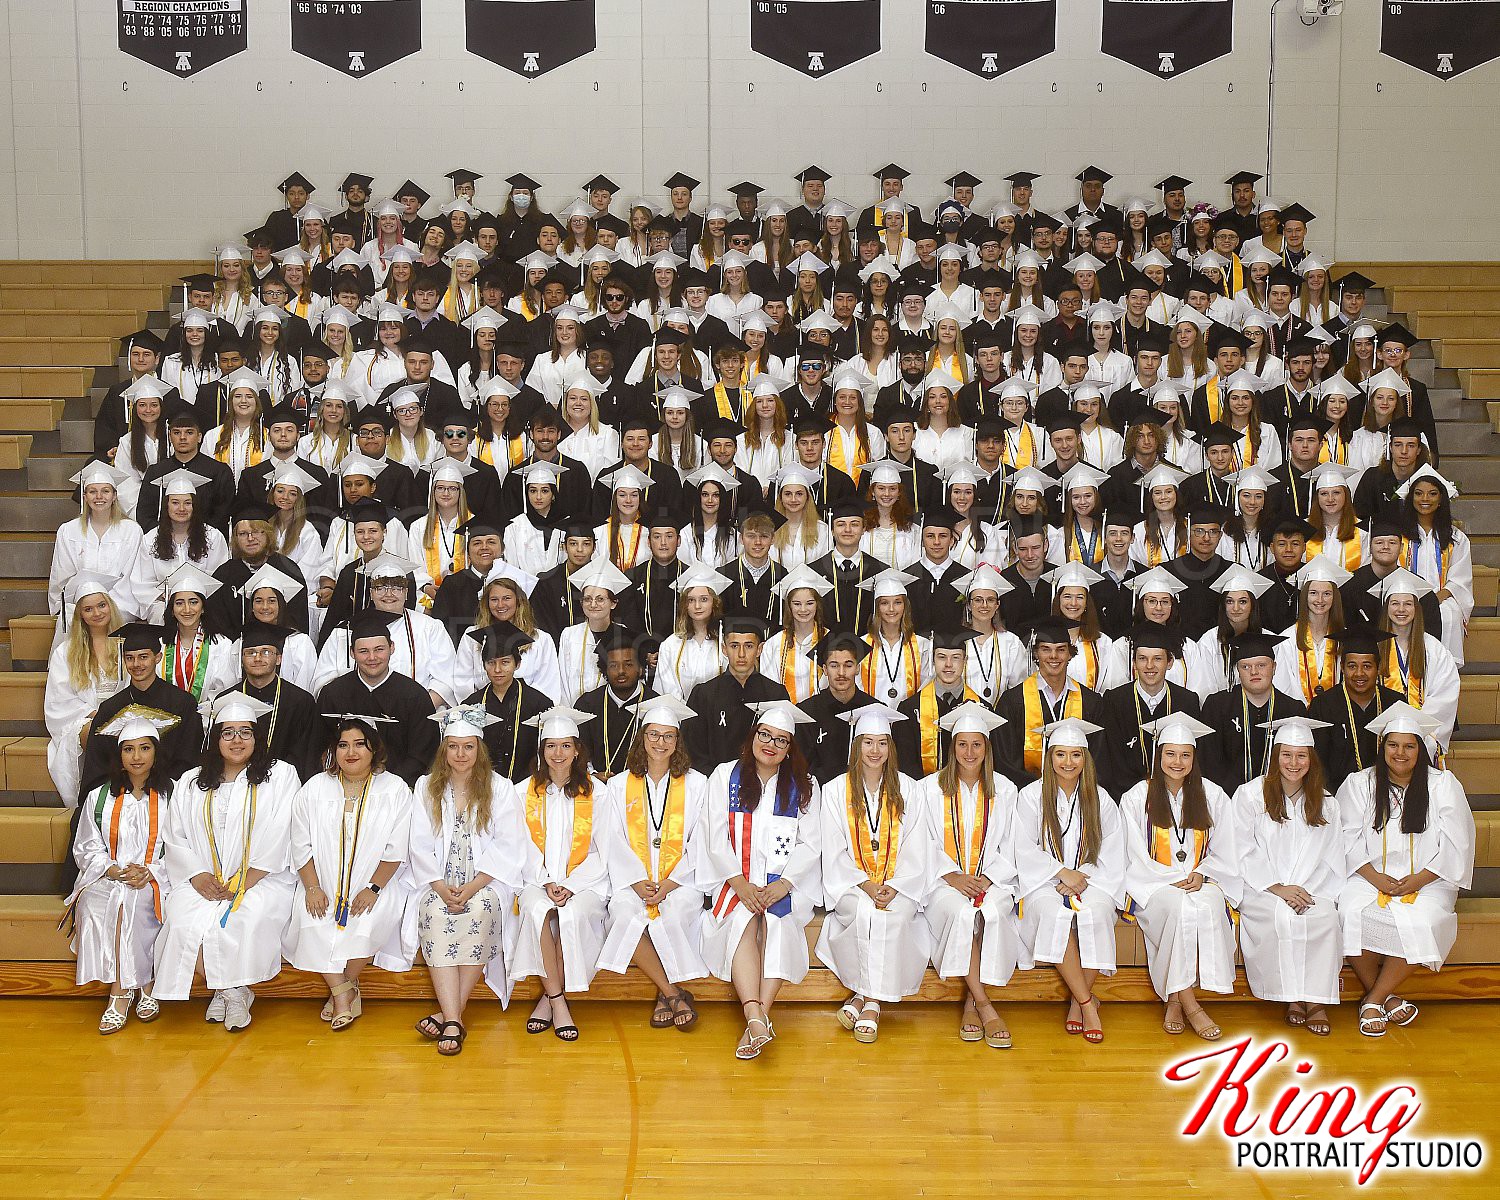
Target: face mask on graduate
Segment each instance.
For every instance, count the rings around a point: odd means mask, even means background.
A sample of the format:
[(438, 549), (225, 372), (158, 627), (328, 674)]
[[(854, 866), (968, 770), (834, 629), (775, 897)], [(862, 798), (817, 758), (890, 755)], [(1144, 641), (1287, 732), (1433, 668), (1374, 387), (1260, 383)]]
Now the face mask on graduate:
[(532, 200), (531, 194), (522, 192), (523, 193), (515, 193), (512, 198), (513, 205), (516, 209), (525, 210), (529, 208)]

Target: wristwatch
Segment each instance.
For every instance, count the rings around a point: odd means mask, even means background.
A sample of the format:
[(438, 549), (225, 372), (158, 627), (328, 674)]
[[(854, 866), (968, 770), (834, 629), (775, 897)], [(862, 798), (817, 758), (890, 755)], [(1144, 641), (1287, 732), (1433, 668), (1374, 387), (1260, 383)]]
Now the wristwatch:
[(381, 886), (372, 882), (367, 887), (372, 893), (378, 896), (382, 890)]

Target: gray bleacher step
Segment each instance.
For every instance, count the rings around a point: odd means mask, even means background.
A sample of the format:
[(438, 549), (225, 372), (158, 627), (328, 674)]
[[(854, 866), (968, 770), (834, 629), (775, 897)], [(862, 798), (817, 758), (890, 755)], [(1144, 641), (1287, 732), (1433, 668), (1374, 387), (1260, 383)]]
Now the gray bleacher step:
[(21, 720), (0, 720), (0, 736), (15, 737), (47, 737), (46, 724), (40, 720)]
[(78, 513), (73, 501), (65, 494), (0, 495), (0, 529), (11, 532), (38, 532), (53, 533), (62, 522)]
[(34, 578), (46, 578), (50, 571), (55, 531), (37, 533), (32, 537), (10, 540), (0, 543), (0, 579)]
[(0, 895), (10, 896), (25, 895), (50, 895), (55, 896), (63, 894), (61, 864), (45, 863), (0, 863)]
[(1474, 561), (1478, 564), (1500, 568), (1500, 543), (1476, 542), (1471, 546)]
[(1474, 424), (1487, 422), (1488, 412), (1485, 400), (1458, 397), (1440, 402), (1433, 401), (1432, 406), (1435, 421), (1441, 426), (1451, 424)]
[(87, 455), (92, 453), (94, 424), (92, 420), (82, 419), (72, 419), (65, 417), (60, 421), (57, 436), (59, 448), (62, 452)]
[(1482, 496), (1462, 495), (1453, 504), (1454, 516), (1463, 523), (1463, 528), (1471, 535), (1491, 535), (1500, 534), (1500, 496), (1491, 494)]
[(1467, 890), (1465, 894), (1474, 897), (1493, 897), (1500, 896), (1500, 867), (1475, 867), (1473, 874), (1473, 880), (1471, 888)]
[(1445, 452), (1442, 462), (1443, 473), (1458, 486), (1461, 494), (1475, 493), (1500, 493), (1500, 461), (1492, 457), (1466, 457)]
[(70, 477), (78, 472), (84, 464), (86, 458), (81, 454), (73, 454), (50, 456), (37, 454), (34, 447), (33, 454), (28, 457), (24, 471), (27, 489), (37, 491), (67, 491), (73, 488)]
[[(48, 612), (47, 598), (45, 589), (16, 589), (8, 587), (0, 587), (0, 625), (4, 625), (17, 616), (42, 615)], [(4, 647), (6, 658), (9, 658), (9, 647)], [(8, 663), (0, 669), (10, 669)], [(1, 730), (0, 732), (15, 732)]]

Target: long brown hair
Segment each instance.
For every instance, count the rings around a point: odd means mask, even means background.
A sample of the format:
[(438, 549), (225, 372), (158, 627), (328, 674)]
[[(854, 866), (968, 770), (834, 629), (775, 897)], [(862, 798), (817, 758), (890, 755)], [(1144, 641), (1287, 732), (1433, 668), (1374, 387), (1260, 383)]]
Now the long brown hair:
[(539, 738), (536, 760), (529, 785), (539, 792), (544, 792), (551, 783), (551, 773), (544, 756), (545, 742), (552, 740), (568, 740), (573, 742), (577, 752), (568, 780), (562, 789), (569, 798), (592, 795), (593, 789), (593, 779), (590, 773), (587, 747), (579, 737), (565, 739)]
[[(627, 755), (626, 770), (629, 774), (645, 778), (647, 772), (647, 758), (644, 734), (644, 725), (635, 734)], [(676, 748), (671, 755), (668, 766), (668, 774), (674, 779), (683, 777), (691, 767), (691, 758), (687, 750), (684, 736), (679, 728)]]
[[(482, 737), (476, 736), (477, 750), (469, 784), (461, 801), (455, 789), (455, 802), (472, 830), (487, 829), (491, 823), (493, 792), (493, 766), (487, 747)], [(426, 797), (434, 830), (441, 832), (444, 826), (442, 810), (443, 797), (451, 782), (452, 772), (447, 760), (445, 737), (440, 744), (429, 773), (426, 786)]]
[[(1327, 797), (1324, 773), (1318, 755), (1313, 751), (1309, 756), (1309, 767), (1302, 784), (1307, 824), (1311, 827), (1320, 827), (1328, 824), (1324, 811), (1324, 802)], [(1266, 812), (1272, 821), (1281, 824), (1287, 820), (1286, 799), (1281, 777), (1279, 748), (1273, 763), (1273, 769), (1264, 776), (1262, 796)]]
[[(880, 785), (880, 802), (882, 807), (889, 805), (898, 820), (904, 819), (905, 809), (904, 799), (900, 787), (900, 778), (893, 736), (883, 735), (887, 737), (888, 747), (887, 759), (882, 770)], [(863, 790), (863, 766), (860, 750), (865, 738), (877, 735), (863, 734), (851, 738), (848, 774), (851, 783), (857, 780)], [(852, 790), (849, 794), (852, 800)]]
[[(1421, 604), (1413, 601), (1413, 619), (1410, 631), (1410, 645), (1407, 663), (1407, 678), (1426, 682), (1425, 621)], [(1382, 680), (1390, 674), (1393, 663), (1397, 658), (1395, 637), (1383, 644), (1379, 662)], [(1379, 627), (1385, 631), (1394, 633), (1387, 604), (1383, 604), (1380, 613)]]
[(489, 604), (494, 588), (503, 587), (511, 592), (516, 602), (516, 610), (510, 622), (529, 636), (534, 636), (537, 630), (533, 608), (527, 595), (513, 578), (504, 575), (493, 579), (484, 585), (479, 597), (474, 625), (479, 630), (495, 622)]
[[(1210, 830), (1212, 825), (1197, 752), (1195, 747), (1194, 761), (1190, 772), (1182, 783), (1183, 818), (1180, 824), (1183, 829)], [(1153, 756), (1153, 769), (1148, 782), (1146, 809), (1148, 821), (1154, 828), (1170, 828), (1173, 824), (1166, 782), (1161, 771), (1161, 745), (1158, 741)]]
[[(993, 800), (993, 743), (985, 737), (984, 760), (981, 769), (979, 783), (979, 795), (982, 803), (987, 807)], [(943, 797), (950, 798), (957, 794), (959, 786), (958, 768), (956, 756), (950, 753), (938, 773), (938, 784)]]
[[(1077, 800), (1081, 832), (1079, 864), (1097, 864), (1102, 840), (1102, 829), (1096, 771), (1092, 754), (1085, 747), (1082, 771), (1077, 782)], [(1040, 798), (1044, 844), (1060, 859), (1062, 855), (1063, 833), (1057, 814), (1057, 795), (1060, 788), (1053, 766), (1051, 747), (1043, 754)]]
[[(796, 789), (799, 812), (805, 813), (811, 805), (812, 785), (810, 769), (801, 748), (793, 735), (785, 735), (791, 738), (786, 758), (779, 767), (777, 783), (777, 803)], [(737, 764), (740, 781), (739, 799), (742, 810), (751, 813), (756, 811), (762, 797), (758, 763), (754, 755), (754, 740), (761, 723), (757, 722), (751, 728), (744, 741)]]

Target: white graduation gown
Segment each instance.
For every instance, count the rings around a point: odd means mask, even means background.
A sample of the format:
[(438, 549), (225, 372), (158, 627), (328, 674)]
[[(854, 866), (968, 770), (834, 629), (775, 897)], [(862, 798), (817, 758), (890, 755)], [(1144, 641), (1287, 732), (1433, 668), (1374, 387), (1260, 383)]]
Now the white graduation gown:
[(599, 635), (593, 632), (585, 621), (563, 628), (558, 640), (557, 655), (559, 674), (558, 694), (552, 697), (559, 705), (573, 705), (580, 695), (600, 685), (604, 679), (595, 649)]
[(968, 652), (965, 659), (967, 686), (973, 689), (985, 705), (992, 707), (1004, 691), (1019, 684), (1032, 672), (1031, 656), (1025, 646), (1015, 634), (1008, 631), (999, 631), (977, 637), (968, 644)]
[(717, 638), (684, 638), (675, 633), (662, 641), (658, 655), (655, 688), (659, 695), (687, 700), (697, 685), (722, 673), (728, 664)]
[[(143, 987), (153, 980), (153, 950), (161, 925), (157, 912), (158, 900), (165, 897), (169, 883), (163, 860), (162, 828), (167, 817), (168, 796), (158, 795), (156, 843), (150, 847), (150, 805), (146, 796), (111, 796), (108, 783), (87, 797), (71, 849), (80, 874), (65, 904), (74, 905), (75, 928), (70, 944), (76, 955), (76, 983), (117, 982), (125, 989)], [(111, 867), (146, 865), (155, 884), (136, 888), (104, 875)], [(95, 820), (100, 798), (104, 800), (101, 823)], [(118, 834), (111, 843), (118, 808)], [(149, 848), (152, 861), (145, 862)]]
[(290, 865), (291, 807), (301, 782), (289, 763), (274, 762), (266, 782), (255, 786), (255, 812), (250, 831), (249, 866), (268, 873), (245, 892), (239, 907), (231, 912), (230, 901), (206, 901), (189, 882), (196, 874), (214, 872), (212, 847), (217, 846), (222, 877), (227, 878), (241, 868), (251, 787), (244, 775), (216, 790), (212, 801), (197, 787), (198, 767), (185, 772), (174, 788), (167, 821), (165, 861), (171, 888), (164, 902), (163, 928), (156, 944), (156, 982), (152, 993), (160, 1000), (187, 1000), (200, 951), (209, 988), (216, 990), (251, 985), (276, 977), (282, 967), (281, 935), (291, 909), (294, 881)]
[[(1457, 933), (1456, 904), (1459, 890), (1472, 885), (1475, 850), (1475, 824), (1463, 786), (1453, 773), (1429, 769), (1429, 811), (1426, 827), (1420, 834), (1401, 834), (1401, 808), (1396, 804), (1385, 834), (1374, 828), (1375, 790), (1373, 766), (1348, 776), (1337, 795), (1343, 832), (1346, 878), (1338, 902), (1343, 928), (1343, 954), (1353, 957), (1366, 950), (1396, 955), (1410, 963), (1438, 970), (1451, 952)], [(1356, 872), (1369, 863), (1397, 879), (1427, 869), (1439, 877), (1418, 892), (1410, 904), (1398, 898), (1381, 907), (1377, 890)]]
[[(896, 855), (887, 883), (900, 894), (882, 911), (860, 884), (871, 880), (853, 844), (847, 794), (851, 778), (846, 773), (821, 789), (823, 886), (827, 910), (816, 948), (818, 956), (853, 993), (878, 1002), (895, 1003), (919, 990), (932, 949), (932, 935), (919, 910), (932, 873), (932, 833), (925, 804), (919, 800), (918, 782), (902, 774), (899, 778), (905, 812), (896, 831)], [(865, 803), (863, 784), (855, 780), (853, 805)], [(867, 845), (860, 848), (867, 863), (872, 859)]]
[(121, 680), (108, 678), (93, 682), (81, 689), (73, 686), (66, 660), (67, 646), (61, 643), (50, 652), (44, 695), (44, 717), (48, 738), (46, 750), (48, 771), (66, 807), (73, 807), (78, 801), (83, 750), (79, 742), (79, 734), (86, 721), (90, 720), (102, 701), (115, 693), (121, 685)]
[(121, 581), (130, 571), (141, 552), (143, 533), (135, 521), (127, 519), (112, 524), (100, 535), (86, 522), (71, 518), (59, 527), (55, 536), (48, 585), (48, 608), (55, 615), (63, 615), (65, 586), (81, 571), (91, 572), (111, 581)]
[[(586, 992), (596, 972), (603, 946), (609, 881), (606, 862), (599, 844), (600, 803), (604, 794), (596, 781), (593, 797), (582, 802), (594, 810), (587, 854), (574, 870), (568, 870), (578, 804), (560, 788), (549, 784), (543, 801), (545, 844), (539, 847), (528, 829), (522, 889), (518, 898), (519, 920), (509, 968), (512, 983), (542, 973), (541, 933), (543, 924), (553, 912), (557, 913), (565, 992)], [(547, 883), (558, 883), (574, 894), (563, 906), (555, 905), (544, 888)], [(524, 820), (525, 784), (519, 790)]]
[(803, 703), (825, 685), (824, 674), (812, 656), (814, 646), (811, 635), (793, 641), (791, 646), (786, 645), (790, 634), (783, 630), (773, 635), (763, 646), (760, 654), (758, 671), (772, 681), (785, 685), (792, 703)]
[(1442, 621), (1442, 642), (1459, 667), (1465, 663), (1464, 638), (1474, 606), (1472, 548), (1467, 534), (1461, 529), (1454, 529), (1451, 551), (1445, 578), (1441, 562), (1441, 550), (1435, 535), (1419, 529), (1408, 560), (1403, 555), (1403, 564), (1424, 579), (1436, 590), (1446, 587), (1452, 595), (1440, 602)]
[[(1275, 823), (1265, 812), (1263, 775), (1237, 788), (1232, 799), (1243, 885), (1239, 923), (1240, 946), (1250, 990), (1260, 999), (1283, 1003), (1338, 1004), (1339, 978), (1343, 960), (1337, 898), (1346, 876), (1339, 810), (1332, 795), (1324, 798), (1325, 825), (1314, 827), (1307, 823), (1305, 798), (1299, 795), (1286, 801), (1287, 820)], [(1314, 897), (1314, 905), (1300, 916), (1283, 900), (1266, 889), (1276, 885), (1301, 886)]]
[(716, 767), (708, 782), (705, 836), (701, 841), (698, 882), (709, 892), (712, 903), (703, 929), (703, 955), (713, 976), (730, 982), (733, 959), (754, 916), (739, 900), (727, 881), (742, 874), (751, 885), (759, 888), (776, 879), (786, 878), (793, 890), (765, 916), (764, 976), (796, 983), (805, 978), (810, 966), (806, 929), (821, 898), (821, 820), (817, 782), (813, 779), (807, 805), (791, 816), (776, 813), (774, 789), (769, 786), (753, 813), (731, 811), (731, 783), (737, 762)]
[[(438, 693), (449, 704), (455, 704), (470, 693), (457, 693), (455, 673), (455, 650), (452, 640), (441, 622), (419, 611), (408, 611), (403, 614), (404, 620), (393, 621), (390, 627), (393, 648), (390, 660), (390, 670), (414, 679), (425, 689)], [(347, 627), (331, 629), (318, 656), (313, 693), (320, 692), (329, 682), (352, 669), (349, 641), (350, 631)]]
[(305, 886), (298, 877), (291, 911), (283, 935), (283, 951), (288, 961), (298, 969), (323, 973), (341, 973), (351, 960), (370, 959), (393, 941), (399, 947), (399, 934), (411, 887), (394, 875), (368, 911), (357, 916), (351, 911), (343, 928), (338, 927), (335, 910), (342, 870), (350, 902), (367, 886), (381, 862), (406, 862), (409, 850), (412, 793), (400, 777), (385, 771), (371, 777), (363, 818), (356, 829), (357, 812), (346, 812), (342, 785), (337, 777), (321, 771), (304, 784), (293, 802), (290, 845), (292, 869), (297, 871), (311, 861), (329, 904), (323, 916), (315, 919), (307, 910)]
[(182, 565), (190, 561), (210, 575), (230, 559), (225, 536), (213, 526), (206, 530), (207, 552), (201, 560), (189, 560), (186, 542), (174, 544), (172, 556), (165, 560), (157, 558), (154, 552), (155, 534), (139, 548), (125, 576), (112, 588), (110, 593), (123, 617), (161, 624), (165, 608), (161, 592), (166, 579)]
[[(1022, 907), (1020, 916), (1024, 964), (1029, 968), (1040, 962), (1056, 964), (1065, 958), (1071, 933), (1076, 931), (1082, 968), (1112, 975), (1116, 969), (1116, 930), (1118, 914), (1125, 901), (1126, 841), (1118, 804), (1102, 789), (1098, 793), (1101, 840), (1095, 863), (1081, 863), (1082, 820), (1071, 799), (1060, 792), (1056, 802), (1062, 834), (1062, 859), (1052, 852), (1043, 833), (1041, 781), (1037, 780), (1020, 791), (1014, 842)], [(1056, 889), (1057, 875), (1065, 867), (1081, 871), (1090, 879), (1075, 908)]]
[[(655, 843), (662, 831), (652, 828), (649, 799), (653, 786), (648, 779), (640, 804), (643, 813), (633, 814), (627, 802), (627, 772), (616, 774), (605, 787), (604, 800), (599, 816), (599, 840), (608, 870), (610, 893), (605, 943), (598, 962), (601, 969), (623, 974), (628, 968), (644, 931), (650, 938), (670, 981), (676, 983), (708, 975), (701, 948), (705, 898), (694, 867), (699, 855), (695, 842), (703, 835), (707, 777), (691, 769), (685, 775), (681, 856), (666, 878), (679, 886), (664, 898), (654, 918), (633, 888), (636, 883), (661, 879), (661, 849)], [(644, 832), (645, 859), (629, 833), (636, 823)], [(656, 788), (655, 810), (661, 811), (660, 794), (668, 785), (666, 778)]]
[[(500, 922), (494, 956), (484, 965), (484, 981), (506, 1008), (512, 993), (512, 981), (507, 970), (508, 954), (518, 926), (514, 899), (521, 885), (528, 837), (514, 785), (502, 776), (491, 774), (491, 816), (487, 826), (470, 828), (470, 842), (474, 873), (488, 875), (492, 881), (487, 885), (499, 902)], [(395, 971), (410, 970), (420, 946), (419, 922), (421, 902), (433, 883), (446, 879), (450, 838), (449, 833), (461, 819), (450, 787), (443, 796), (440, 827), (434, 825), (428, 793), (428, 776), (422, 776), (414, 787), (411, 815), (409, 856), (394, 882), (403, 882), (408, 896), (400, 929), (399, 949), (388, 946), (376, 963)], [(448, 963), (428, 963), (429, 967), (452, 966)]]
[[(1022, 952), (1016, 915), (1017, 883), (1014, 854), (1016, 789), (1010, 781), (995, 773), (991, 780), (993, 797), (978, 863), (964, 863), (992, 881), (978, 905), (951, 886), (943, 876), (963, 868), (947, 851), (947, 834), (956, 816), (935, 775), (927, 776), (919, 786), (919, 800), (926, 811), (932, 846), (924, 902), (924, 918), (932, 939), (931, 961), (939, 977), (956, 978), (968, 975), (977, 923), (983, 917), (980, 951), (980, 978), (986, 986), (1004, 986), (1013, 975)], [(975, 825), (984, 823), (977, 787), (971, 792), (961, 784), (956, 818), (961, 839), (954, 844), (965, 857), (971, 846)]]
[[(1430, 634), (1424, 634), (1425, 673), (1422, 679), (1422, 701), (1420, 707), (1423, 714), (1437, 722), (1437, 728), (1433, 734), (1439, 745), (1446, 750), (1451, 742), (1456, 721), (1460, 687), (1460, 677), (1458, 665), (1441, 642)], [(1402, 691), (1402, 687), (1398, 686), (1393, 690)]]
[(527, 514), (522, 514), (511, 521), (506, 528), (504, 538), (504, 556), (507, 562), (513, 564), (533, 576), (538, 576), (556, 566), (562, 559), (565, 538), (562, 529), (549, 527), (546, 532), (540, 531)]
[[(1193, 831), (1185, 830), (1186, 839), (1177, 839), (1169, 829), (1168, 842), (1175, 861), (1164, 865), (1152, 858), (1146, 814), (1147, 780), (1134, 785), (1120, 801), (1127, 846), (1126, 888), (1146, 942), (1148, 966), (1153, 985), (1160, 998), (1191, 987), (1227, 994), (1232, 992), (1235, 975), (1235, 933), (1226, 905), (1238, 903), (1240, 888), (1238, 853), (1229, 797), (1216, 785), (1204, 780), (1211, 825), (1202, 861), (1193, 867)], [(1195, 870), (1206, 878), (1201, 888), (1192, 894), (1173, 886)], [(1168, 797), (1181, 830), (1181, 795)], [(1175, 860), (1178, 851), (1187, 853), (1186, 861)]]

